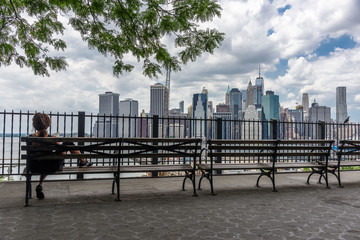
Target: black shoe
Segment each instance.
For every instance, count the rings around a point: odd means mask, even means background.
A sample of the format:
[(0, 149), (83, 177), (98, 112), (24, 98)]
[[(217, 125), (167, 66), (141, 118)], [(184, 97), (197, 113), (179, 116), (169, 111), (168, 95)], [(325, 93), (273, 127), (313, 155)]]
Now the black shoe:
[(79, 167), (88, 167), (93, 165), (93, 163), (88, 161), (84, 162), (79, 161), (81, 162), (79, 162)]
[(45, 196), (44, 195), (43, 190), (41, 185), (37, 185), (36, 190), (36, 197), (39, 199), (44, 199)]

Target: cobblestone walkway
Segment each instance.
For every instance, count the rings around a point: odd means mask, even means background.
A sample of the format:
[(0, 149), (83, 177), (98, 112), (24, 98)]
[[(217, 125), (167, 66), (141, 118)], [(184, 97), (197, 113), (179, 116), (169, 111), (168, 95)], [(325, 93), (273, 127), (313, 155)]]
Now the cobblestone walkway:
[(306, 176), (302, 174), (292, 174), (282, 175), (277, 178), (279, 192), (272, 192), (271, 187), (265, 180), (262, 188), (253, 187), (257, 176), (238, 176), (218, 177), (216, 184), (217, 196), (209, 195), (209, 187), (204, 183), (204, 189), (199, 192), (199, 197), (191, 197), (191, 191), (179, 191), (182, 179), (176, 179), (126, 180), (123, 184), (121, 202), (114, 202), (114, 196), (108, 194), (109, 181), (98, 181), (55, 183), (46, 183), (48, 191), (46, 199), (40, 201), (32, 198), (30, 207), (22, 207), (24, 183), (0, 183), (0, 192), (5, 193), (11, 188), (20, 192), (7, 197), (2, 194), (0, 209), (0, 239), (168, 239), (334, 239), (360, 239), (360, 172), (347, 173), (345, 188), (338, 188), (335, 181), (331, 182), (331, 190), (315, 183), (309, 186), (304, 184)]

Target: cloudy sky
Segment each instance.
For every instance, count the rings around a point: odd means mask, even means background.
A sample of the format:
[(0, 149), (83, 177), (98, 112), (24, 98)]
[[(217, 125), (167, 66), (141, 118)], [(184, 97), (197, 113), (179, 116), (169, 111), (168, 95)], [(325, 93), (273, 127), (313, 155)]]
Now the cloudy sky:
[[(360, 123), (360, 0), (272, 0), (253, 0), (249, 1), (231, 0), (219, 0), (223, 9), (221, 18), (207, 24), (208, 27), (217, 28), (226, 34), (222, 47), (216, 50), (213, 55), (205, 54), (195, 62), (183, 66), (181, 72), (171, 74), (171, 93), (170, 108), (177, 108), (180, 101), (184, 99), (186, 108), (191, 104), (192, 95), (201, 91), (204, 86), (208, 89), (209, 97), (215, 104), (224, 102), (224, 97), (227, 87), (243, 89), (258, 76), (258, 67), (261, 63), (261, 73), (265, 80), (265, 90), (273, 90), (279, 97), (282, 107), (293, 108), (301, 101), (302, 93), (309, 93), (309, 101), (332, 107), (332, 115), (335, 119), (335, 94), (337, 86), (346, 86), (348, 110), (351, 121)], [(0, 109), (10, 110), (68, 112), (86, 111), (88, 113), (98, 113), (98, 94), (109, 90), (120, 94), (120, 99), (131, 98), (138, 100), (140, 109), (149, 113), (150, 85), (159, 82), (165, 83), (165, 75), (156, 79), (149, 79), (143, 76), (141, 66), (136, 67), (131, 73), (126, 73), (118, 79), (112, 75), (113, 60), (90, 50), (77, 33), (68, 28), (64, 37), (67, 42), (68, 47), (65, 53), (69, 66), (66, 71), (50, 73), (51, 77), (42, 77), (34, 76), (31, 70), (14, 66), (0, 68)], [(129, 57), (129, 61), (135, 61)]]

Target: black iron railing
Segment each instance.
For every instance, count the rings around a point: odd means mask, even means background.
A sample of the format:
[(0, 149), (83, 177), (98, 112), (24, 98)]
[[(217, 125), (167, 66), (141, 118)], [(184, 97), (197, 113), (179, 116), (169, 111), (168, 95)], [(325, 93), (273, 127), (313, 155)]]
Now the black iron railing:
[[(181, 116), (160, 118), (156, 116), (151, 117), (125, 116), (112, 116), (93, 114), (86, 114), (85, 112), (71, 113), (47, 112), (53, 121), (49, 129), (50, 135), (55, 135), (71, 137), (115, 137), (148, 138), (156, 137), (163, 138), (188, 138), (199, 137), (205, 139), (246, 139), (250, 140), (255, 139), (326, 139), (335, 140), (334, 152), (339, 142), (344, 139), (359, 140), (360, 128), (360, 124), (355, 123), (343, 124), (335, 123), (291, 122), (282, 122), (274, 120), (266, 121), (242, 120), (233, 120), (217, 118), (201, 119), (186, 118)], [(0, 175), (5, 176), (12, 176), (21, 175), (26, 161), (21, 160), (21, 137), (32, 134), (34, 131), (32, 127), (32, 117), (35, 112), (13, 112), (4, 111), (0, 113)]]

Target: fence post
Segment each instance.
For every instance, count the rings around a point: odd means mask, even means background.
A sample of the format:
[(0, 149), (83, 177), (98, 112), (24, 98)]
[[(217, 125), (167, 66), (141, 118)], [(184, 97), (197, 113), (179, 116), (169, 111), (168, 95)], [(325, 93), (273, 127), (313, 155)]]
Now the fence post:
[(318, 124), (318, 139), (325, 139), (325, 122), (323, 121), (319, 121)]
[[(324, 140), (325, 138), (325, 122), (323, 121), (319, 121), (318, 124), (318, 139)], [(320, 160), (320, 161), (324, 161), (325, 160), (323, 155), (322, 157), (321, 155)], [(324, 145), (323, 143), (322, 145)]]
[[(78, 137), (85, 137), (85, 112), (83, 111), (79, 111), (78, 114)], [(79, 174), (77, 174), (77, 179), (83, 179), (84, 177), (85, 176), (81, 173)], [(78, 145), (82, 145), (85, 143), (78, 143)], [(79, 163), (79, 160), (78, 161)]]
[[(222, 120), (221, 118), (217, 118), (216, 121), (216, 139), (222, 139)], [(222, 161), (222, 157), (220, 156), (218, 156), (215, 161), (215, 163), (221, 163)], [(221, 169), (220, 171), (219, 169), (216, 173), (217, 175), (221, 175), (222, 173)], [(217, 152), (221, 152), (221, 149), (220, 149), (218, 150), (217, 151)]]
[[(153, 115), (152, 130), (152, 138), (158, 138), (159, 126), (159, 119), (158, 115)], [(158, 158), (152, 158), (152, 164), (158, 165)], [(158, 172), (152, 172), (152, 177), (158, 177)], [(154, 141), (153, 145), (157, 145), (159, 143), (155, 142)], [(155, 153), (158, 151), (152, 151)]]
[(278, 138), (277, 134), (278, 136), (277, 132), (278, 134), (277, 127), (277, 119), (271, 119), (270, 122), (270, 139), (276, 139)]

